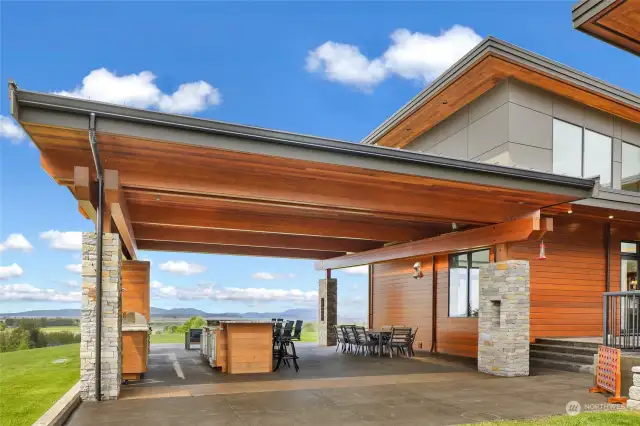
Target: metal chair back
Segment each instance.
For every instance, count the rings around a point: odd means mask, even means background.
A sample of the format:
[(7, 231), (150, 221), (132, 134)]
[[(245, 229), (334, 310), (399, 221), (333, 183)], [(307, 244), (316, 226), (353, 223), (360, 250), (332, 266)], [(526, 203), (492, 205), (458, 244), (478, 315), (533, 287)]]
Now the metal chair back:
[(301, 320), (296, 320), (294, 328), (293, 339), (300, 340), (301, 336), (303, 321)]
[(405, 327), (393, 327), (392, 329), (391, 336), (389, 342), (390, 344), (395, 346), (398, 345), (409, 345), (411, 340), (411, 328)]
[(359, 343), (358, 342), (354, 327), (353, 325), (345, 325), (343, 327), (347, 340), (349, 344), (357, 345)]
[(334, 325), (334, 331), (336, 335), (337, 342), (338, 344), (342, 344), (346, 342), (345, 339), (343, 330), (341, 326)]

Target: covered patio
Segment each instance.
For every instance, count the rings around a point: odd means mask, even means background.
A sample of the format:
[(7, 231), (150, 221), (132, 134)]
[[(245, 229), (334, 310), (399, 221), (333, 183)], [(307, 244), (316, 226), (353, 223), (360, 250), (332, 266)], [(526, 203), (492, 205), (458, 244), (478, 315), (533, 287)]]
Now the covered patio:
[[(411, 359), (367, 357), (337, 353), (331, 348), (308, 344), (299, 344), (301, 372), (284, 368), (271, 375), (226, 375), (215, 372), (201, 362), (197, 351), (185, 351), (180, 345), (153, 347), (150, 372), (144, 383), (123, 387), (120, 400), (100, 403), (83, 403), (66, 423), (70, 426), (89, 424), (106, 425), (133, 423), (141, 426), (178, 424), (267, 425), (295, 424), (299, 425), (454, 424), (564, 414), (567, 401), (576, 400), (582, 403), (602, 403), (602, 396), (587, 393), (591, 378), (586, 375), (545, 370), (535, 370), (532, 377), (503, 380), (477, 372), (474, 364), (464, 359), (442, 356), (419, 356)], [(184, 379), (177, 377), (170, 354), (174, 354), (181, 366)]]

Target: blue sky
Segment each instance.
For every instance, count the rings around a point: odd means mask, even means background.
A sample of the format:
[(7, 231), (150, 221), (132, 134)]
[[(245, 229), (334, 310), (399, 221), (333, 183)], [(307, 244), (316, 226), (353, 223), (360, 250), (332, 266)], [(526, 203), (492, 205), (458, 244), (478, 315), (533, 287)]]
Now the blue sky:
[[(572, 29), (571, 2), (526, 2), (408, 3), (388, 2), (322, 3), (264, 2), (220, 3), (119, 2), (107, 3), (0, 3), (1, 46), (0, 113), (5, 119), (0, 136), (0, 243), (13, 234), (21, 234), (33, 248), (28, 252), (9, 242), (0, 254), (5, 279), (0, 280), (0, 313), (32, 309), (78, 307), (79, 303), (54, 300), (76, 300), (80, 276), (66, 268), (79, 262), (79, 251), (51, 247), (53, 240), (40, 238), (43, 231), (90, 231), (93, 225), (81, 217), (71, 193), (59, 186), (40, 168), (38, 151), (28, 141), (10, 137), (6, 81), (13, 77), (21, 88), (44, 92), (76, 90), (76, 95), (114, 96), (152, 108), (191, 108), (187, 113), (208, 118), (355, 141), (359, 140), (410, 99), (437, 74), (479, 40), (490, 34), (635, 92), (640, 92), (638, 58)], [(162, 283), (166, 297), (154, 297), (152, 305), (160, 307), (197, 307), (211, 312), (234, 311), (273, 311), (315, 304), (290, 294), (292, 289), (315, 292), (320, 274), (314, 271), (311, 261), (149, 252), (140, 252), (139, 257), (152, 260), (152, 280)], [(366, 311), (366, 275), (338, 272), (340, 313), (364, 318)], [(184, 107), (171, 96), (183, 83), (206, 82), (205, 93)], [(176, 293), (191, 294), (200, 288), (212, 288), (222, 294), (239, 294), (236, 301), (175, 298)], [(203, 272), (186, 275), (160, 269), (168, 261), (181, 261), (206, 267)], [(156, 92), (129, 100), (132, 91), (122, 94), (122, 76), (138, 76), (134, 83)], [(99, 84), (101, 80), (83, 81), (91, 72), (104, 68), (116, 89)], [(267, 289), (258, 293), (273, 299), (273, 290), (288, 290), (286, 298), (258, 302), (248, 288)], [(157, 78), (140, 82), (142, 71), (151, 72)]]

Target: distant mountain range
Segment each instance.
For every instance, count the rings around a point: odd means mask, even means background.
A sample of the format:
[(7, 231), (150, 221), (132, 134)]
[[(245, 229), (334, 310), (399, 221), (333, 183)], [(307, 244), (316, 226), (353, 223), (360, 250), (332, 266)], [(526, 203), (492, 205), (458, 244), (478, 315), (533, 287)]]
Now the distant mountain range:
[[(211, 319), (219, 318), (222, 319), (269, 319), (274, 318), (295, 319), (299, 319), (307, 321), (315, 321), (317, 318), (317, 310), (313, 308), (303, 308), (291, 309), (281, 312), (256, 312), (236, 313), (232, 312), (216, 313), (210, 313), (194, 308), (181, 308), (167, 309), (151, 307), (151, 316), (158, 318), (187, 318), (193, 316), (200, 316)], [(80, 309), (60, 309), (58, 310), (36, 310), (14, 313), (0, 313), (0, 317), (53, 317), (76, 318), (80, 317)]]

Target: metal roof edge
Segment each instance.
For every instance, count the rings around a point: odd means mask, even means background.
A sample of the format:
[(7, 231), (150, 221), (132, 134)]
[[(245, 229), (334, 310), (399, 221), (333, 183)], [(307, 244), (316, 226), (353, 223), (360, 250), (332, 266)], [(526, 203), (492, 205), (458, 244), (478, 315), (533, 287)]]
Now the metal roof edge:
[(205, 119), (146, 110), (88, 100), (21, 90), (14, 84), (9, 84), (12, 115), (19, 122), (19, 107), (26, 107), (64, 112), (86, 114), (95, 113), (97, 117), (106, 117), (131, 123), (149, 124), (177, 128), (190, 131), (233, 136), (285, 145), (309, 148), (393, 161), (402, 161), (464, 171), (476, 172), (555, 184), (582, 189), (594, 189), (597, 185), (597, 179), (585, 179), (526, 169), (457, 159), (429, 154), (318, 137), (230, 123), (226, 123)]
[(572, 5), (572, 19), (574, 28), (578, 28), (583, 24), (588, 21), (615, 2), (617, 0), (582, 0)]
[(374, 144), (385, 134), (429, 100), (432, 96), (457, 79), (459, 75), (463, 73), (487, 53), (493, 53), (506, 58), (514, 62), (548, 73), (572, 84), (580, 86), (587, 90), (595, 91), (638, 109), (640, 109), (640, 96), (575, 69), (497, 38), (489, 36), (446, 71), (406, 104), (394, 113), (364, 138), (362, 139), (361, 144)]

